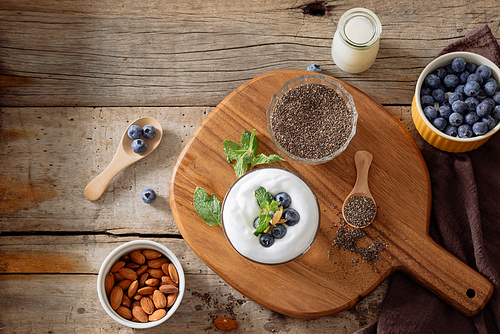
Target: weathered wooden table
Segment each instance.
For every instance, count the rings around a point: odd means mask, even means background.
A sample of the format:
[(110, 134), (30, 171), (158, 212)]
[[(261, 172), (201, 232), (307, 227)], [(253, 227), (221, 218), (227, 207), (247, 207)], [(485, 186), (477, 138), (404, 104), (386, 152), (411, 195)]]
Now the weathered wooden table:
[[(131, 240), (150, 239), (166, 245), (178, 256), (186, 273), (186, 292), (179, 310), (167, 323), (145, 332), (158, 333), (217, 332), (212, 319), (223, 316), (235, 319), (240, 327), (233, 332), (350, 333), (377, 320), (387, 281), (354, 307), (340, 314), (309, 320), (286, 317), (263, 308), (232, 288), (207, 267), (185, 243), (177, 228), (169, 205), (168, 184), (173, 165), (185, 144), (206, 115), (228, 94), (250, 79), (266, 72), (285, 69), (304, 69), (311, 63), (321, 64), (325, 73), (357, 87), (381, 103), (403, 124), (419, 145), (423, 143), (414, 129), (409, 109), (419, 72), (450, 42), (486, 22), (497, 36), (500, 18), (497, 3), (489, 1), (367, 1), (343, 2), (271, 1), (253, 0), (237, 2), (225, 1), (64, 1), (44, 0), (34, 1), (2, 0), (0, 7), (0, 333), (133, 332), (111, 320), (100, 305), (95, 288), (98, 270), (106, 255), (119, 245)], [(344, 73), (334, 65), (330, 51), (334, 31), (342, 13), (353, 7), (366, 7), (377, 13), (383, 25), (379, 56), (372, 68), (358, 76)], [(158, 149), (146, 158), (122, 171), (112, 182), (99, 200), (91, 202), (84, 197), (83, 188), (109, 164), (126, 125), (141, 116), (150, 116), (159, 120), (164, 130), (164, 137)], [(159, 197), (153, 205), (144, 204), (139, 196), (145, 188), (155, 189)]]

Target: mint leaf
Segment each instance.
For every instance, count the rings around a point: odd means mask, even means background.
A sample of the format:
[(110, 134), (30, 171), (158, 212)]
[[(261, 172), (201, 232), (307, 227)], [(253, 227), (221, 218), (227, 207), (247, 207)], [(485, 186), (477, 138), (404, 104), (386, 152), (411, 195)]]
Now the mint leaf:
[(274, 200), (270, 203), (269, 208), (269, 210), (267, 211), (271, 211), (275, 212), (281, 209), (279, 207), (279, 202), (275, 200)]
[(197, 187), (194, 193), (193, 203), (196, 211), (201, 218), (209, 225), (212, 226), (221, 225), (221, 205), (215, 194), (212, 194), (212, 198), (208, 195), (205, 189)]
[(267, 191), (266, 189), (261, 186), (260, 188), (255, 191), (254, 195), (256, 198), (258, 202), (260, 207), (263, 209), (262, 207), (262, 203), (266, 201), (268, 202), (268, 206), (273, 199), (273, 198), (272, 194)]
[(259, 215), (259, 224), (255, 231), (254, 230), (254, 235), (258, 236), (258, 235), (262, 234), (269, 225), (270, 222), (272, 218), (271, 215), (270, 215), (266, 213), (262, 213), (260, 214)]
[(254, 129), (252, 133), (244, 131), (241, 137), (241, 144), (228, 140), (223, 140), (223, 148), (229, 164), (236, 160), (236, 163), (233, 168), (237, 177), (239, 178), (247, 172), (249, 163), (252, 167), (256, 165), (278, 161), (286, 161), (278, 155), (273, 155), (267, 156), (263, 154), (257, 155), (257, 151), (258, 145), (256, 137), (256, 130)]

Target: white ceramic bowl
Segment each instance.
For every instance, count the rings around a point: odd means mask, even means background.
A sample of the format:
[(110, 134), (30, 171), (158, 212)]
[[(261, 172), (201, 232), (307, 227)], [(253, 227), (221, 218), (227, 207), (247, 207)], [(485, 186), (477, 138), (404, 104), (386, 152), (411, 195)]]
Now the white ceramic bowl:
[(488, 65), (492, 70), (492, 77), (500, 83), (500, 69), (492, 62), (488, 59), (478, 54), (467, 52), (453, 52), (441, 56), (435, 59), (426, 66), (418, 78), (411, 110), (413, 121), (418, 132), (429, 144), (441, 150), (449, 152), (465, 152), (473, 150), (484, 144), (488, 139), (500, 129), (500, 121), (494, 128), (483, 135), (470, 138), (462, 138), (450, 136), (440, 131), (434, 127), (424, 114), (420, 99), (420, 91), (427, 75), (433, 72), (435, 69), (449, 65), (457, 57), (462, 57), (468, 62), (478, 65)]
[[(128, 327), (141, 329), (154, 327), (166, 321), (175, 313), (181, 302), (185, 289), (185, 276), (181, 264), (175, 255), (166, 247), (156, 242), (145, 240), (136, 240), (124, 244), (118, 247), (108, 255), (102, 264), (98, 275), (97, 284), (97, 290), (100, 302), (107, 314), (112, 318), (119, 323)], [(178, 296), (175, 302), (164, 317), (157, 321), (152, 321), (144, 323), (140, 323), (128, 320), (119, 315), (116, 311), (112, 309), (109, 299), (105, 292), (105, 278), (110, 271), (111, 268), (122, 256), (127, 254), (134, 250), (142, 250), (145, 249), (150, 249), (155, 250), (161, 253), (171, 261), (175, 266), (177, 270), (179, 278), (178, 291)]]

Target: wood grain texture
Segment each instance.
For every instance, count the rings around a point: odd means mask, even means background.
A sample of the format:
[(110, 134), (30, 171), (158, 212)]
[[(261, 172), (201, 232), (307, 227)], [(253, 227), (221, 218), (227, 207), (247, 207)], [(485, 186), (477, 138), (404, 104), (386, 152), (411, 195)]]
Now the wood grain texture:
[[(184, 239), (203, 261), (233, 287), (260, 304), (279, 313), (291, 316), (309, 318), (338, 313), (352, 306), (396, 270), (402, 270), (424, 285), (462, 313), (472, 316), (482, 309), (493, 293), (493, 286), (483, 277), (449, 254), (428, 236), (431, 200), (430, 181), (426, 165), (416, 145), (398, 121), (379, 104), (359, 90), (343, 83), (344, 87), (353, 97), (358, 114), (356, 134), (345, 151), (333, 160), (325, 164), (310, 166), (289, 161), (274, 164), (300, 175), (314, 191), (320, 205), (321, 217), (320, 230), (316, 239), (306, 254), (289, 264), (277, 266), (263, 266), (251, 262), (238, 255), (226, 240), (220, 228), (207, 226), (196, 214), (192, 201), (194, 189), (201, 187), (216, 195), (221, 201), (236, 178), (231, 166), (227, 163), (221, 144), (225, 139), (237, 141), (244, 130), (256, 129), (260, 153), (268, 154), (279, 153), (268, 132), (266, 112), (273, 94), (286, 82), (308, 73), (304, 71), (276, 71), (254, 78), (234, 91), (214, 109), (195, 132), (180, 155), (172, 172), (170, 183), (170, 201), (174, 218)], [(347, 268), (334, 264), (335, 260), (342, 263), (353, 262), (353, 254), (348, 251), (338, 251), (333, 261), (328, 259), (334, 236), (328, 234), (334, 221), (338, 222), (338, 211), (356, 181), (355, 153), (361, 150), (373, 153), (373, 159), (370, 171), (370, 188), (377, 203), (381, 208), (372, 224), (365, 229), (373, 240), (379, 240), (388, 245), (382, 255), (384, 259), (373, 268), (367, 261)], [(265, 285), (255, 289), (263, 281), (281, 282), (277, 285)], [(475, 298), (468, 298), (465, 292), (469, 289), (475, 289)]]
[[(486, 0), (475, 1), (473, 6), (466, 0), (439, 2), (397, 0), (368, 2), (359, 0), (346, 2), (325, 1), (325, 16), (306, 15), (304, 9), (309, 2), (290, 0), (275, 2), (256, 0), (242, 2), (197, 0), (189, 2), (112, 0), (101, 3), (89, 0), (63, 2), (52, 0), (32, 1), (4, 0), (0, 5), (0, 22), (2, 33), (0, 48), (1, 65), (0, 70), (1, 106), (215, 106), (234, 89), (250, 79), (266, 72), (287, 69), (304, 69), (312, 62), (320, 64), (327, 74), (338, 78), (360, 89), (381, 103), (410, 105), (418, 74), (448, 43), (464, 36), (466, 32), (487, 23), (497, 35), (500, 16), (495, 2)], [(366, 7), (378, 14), (383, 26), (379, 55), (373, 67), (361, 75), (349, 75), (339, 70), (333, 62), (330, 49), (337, 22), (343, 12), (354, 7)]]

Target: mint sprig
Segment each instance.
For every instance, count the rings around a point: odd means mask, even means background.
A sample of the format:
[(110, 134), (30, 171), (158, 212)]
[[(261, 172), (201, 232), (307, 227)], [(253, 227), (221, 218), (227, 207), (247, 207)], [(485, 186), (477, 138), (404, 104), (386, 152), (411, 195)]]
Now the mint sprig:
[(280, 210), (278, 201), (274, 200), (272, 194), (267, 191), (266, 189), (261, 186), (260, 188), (255, 191), (254, 195), (256, 198), (262, 211), (259, 215), (258, 225), (253, 234), (257, 236), (265, 232), (271, 221), (273, 216), (268, 212), (272, 211), (275, 212)]
[(256, 165), (274, 162), (277, 161), (286, 161), (281, 156), (274, 154), (267, 156), (263, 154), (257, 155), (257, 151), (258, 145), (256, 137), (256, 130), (254, 129), (252, 133), (244, 131), (241, 137), (241, 143), (228, 140), (224, 140), (223, 143), (224, 152), (227, 158), (228, 163), (236, 162), (233, 168), (237, 177), (239, 178), (247, 172), (249, 163), (253, 167)]
[(221, 205), (215, 194), (210, 197), (204, 188), (197, 187), (194, 193), (193, 203), (196, 211), (201, 218), (209, 225), (212, 226), (221, 225)]

